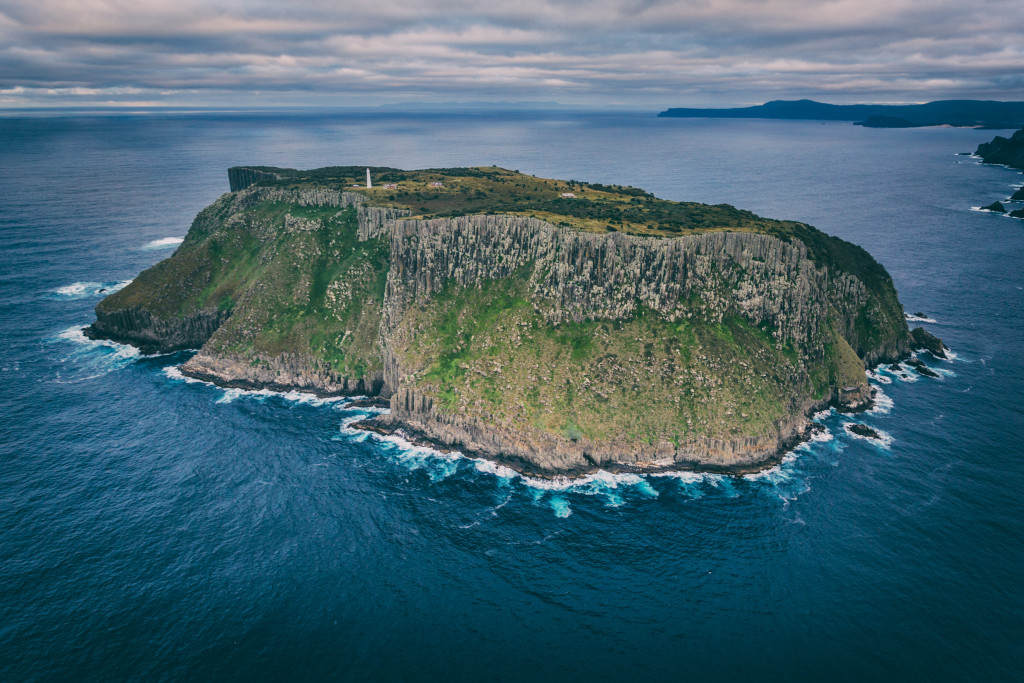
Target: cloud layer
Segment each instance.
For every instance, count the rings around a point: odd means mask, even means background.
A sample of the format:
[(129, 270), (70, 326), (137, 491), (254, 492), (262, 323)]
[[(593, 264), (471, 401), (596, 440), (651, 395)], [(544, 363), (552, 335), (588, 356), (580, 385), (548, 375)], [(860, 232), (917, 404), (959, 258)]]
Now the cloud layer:
[(944, 98), (1024, 99), (1024, 4), (1018, 0), (692, 0), (677, 2), (657, 0), (521, 0), (505, 3), (453, 0), (443, 3), (403, 0), (254, 0), (0, 0), (0, 107), (40, 105), (154, 104), (190, 106), (362, 105), (404, 101), (543, 101), (642, 108), (755, 104), (769, 99), (809, 97), (831, 101), (920, 101)]

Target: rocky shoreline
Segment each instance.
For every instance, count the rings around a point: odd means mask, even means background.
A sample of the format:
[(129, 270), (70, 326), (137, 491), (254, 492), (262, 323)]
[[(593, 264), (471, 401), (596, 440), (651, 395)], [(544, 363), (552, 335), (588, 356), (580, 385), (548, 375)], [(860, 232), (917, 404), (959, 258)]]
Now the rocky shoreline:
[[(429, 448), (443, 454), (456, 452), (466, 457), (490, 461), (513, 470), (526, 477), (549, 480), (582, 478), (601, 471), (617, 474), (652, 474), (676, 472), (685, 472), (739, 476), (759, 473), (777, 467), (791, 451), (825, 429), (820, 423), (809, 420), (805, 427), (791, 438), (783, 442), (772, 453), (756, 463), (732, 465), (723, 465), (692, 463), (614, 463), (574, 468), (556, 472), (533, 469), (528, 461), (520, 458), (462, 448), (454, 448), (402, 423), (385, 424), (374, 418), (349, 423), (348, 427), (374, 433), (383, 436), (398, 436), (418, 447)], [(831, 406), (826, 404), (812, 411), (813, 413)], [(869, 410), (872, 405), (867, 405), (858, 410)]]
[[(389, 423), (377, 416), (347, 424), (348, 427), (385, 436), (397, 436), (419, 447), (429, 448), (443, 454), (458, 453), (468, 458), (486, 460), (511, 469), (526, 477), (549, 480), (582, 478), (602, 470), (614, 474), (652, 474), (674, 472), (687, 472), (739, 476), (757, 473), (772, 469), (782, 463), (786, 455), (824, 430), (824, 426), (810, 418), (815, 413), (831, 408), (845, 414), (854, 414), (869, 411), (874, 407), (874, 390), (866, 400), (850, 404), (834, 399), (812, 404), (804, 411), (804, 425), (787, 438), (781, 440), (775, 449), (756, 462), (728, 465), (677, 462), (667, 463), (625, 463), (615, 462), (587, 467), (577, 467), (554, 472), (533, 468), (528, 460), (503, 453), (495, 453), (462, 447), (455, 448), (400, 420)], [(329, 391), (304, 384), (282, 384), (274, 381), (264, 382), (246, 379), (226, 378), (222, 375), (207, 373), (191, 368), (186, 363), (179, 367), (182, 375), (228, 389), (255, 391), (265, 390), (282, 393), (297, 391), (311, 394), (319, 398), (334, 398), (346, 396), (359, 396), (354, 400), (345, 404), (346, 408), (390, 408), (391, 402), (384, 398), (341, 390)]]
[[(614, 462), (594, 463), (586, 467), (573, 467), (558, 471), (537, 469), (526, 459), (499, 452), (495, 453), (463, 446), (455, 447), (438, 439), (408, 423), (385, 414), (350, 423), (349, 427), (386, 436), (398, 436), (413, 444), (446, 454), (456, 452), (469, 458), (487, 460), (511, 469), (524, 476), (541, 479), (581, 478), (602, 470), (614, 474), (653, 474), (671, 472), (689, 472), (739, 476), (763, 472), (779, 465), (786, 455), (824, 429), (823, 425), (811, 419), (812, 414), (830, 408), (845, 414), (862, 413), (873, 409), (875, 392), (872, 388), (869, 396), (853, 402), (844, 402), (836, 398), (809, 404), (803, 412), (802, 426), (780, 440), (778, 446), (755, 461), (729, 465), (693, 462), (644, 462), (632, 463)], [(390, 408), (393, 403), (379, 392), (381, 383), (367, 391), (364, 384), (329, 388), (320, 383), (300, 382), (283, 383), (279, 381), (227, 376), (222, 372), (202, 371), (202, 364), (191, 362), (202, 355), (198, 354), (178, 368), (182, 375), (224, 388), (285, 393), (293, 391), (308, 393), (320, 398), (355, 397), (345, 406), (352, 408)], [(946, 359), (945, 344), (922, 328), (915, 328), (913, 337), (919, 351), (926, 351), (938, 359)], [(116, 338), (110, 335), (96, 335), (89, 338), (101, 338), (136, 347), (145, 354), (163, 353), (154, 349), (152, 344), (138, 343), (130, 337)], [(907, 363), (923, 376), (936, 377), (940, 376), (908, 353), (890, 363)], [(883, 361), (880, 365), (888, 365), (891, 361)]]
[[(1024, 129), (1016, 131), (1010, 138), (997, 136), (987, 143), (983, 143), (979, 145), (973, 156), (981, 158), (983, 164), (1001, 165), (1016, 170), (1024, 171)], [(1024, 188), (1018, 188), (1014, 193), (979, 209), (983, 211), (1001, 214), (1011, 218), (1024, 219)]]

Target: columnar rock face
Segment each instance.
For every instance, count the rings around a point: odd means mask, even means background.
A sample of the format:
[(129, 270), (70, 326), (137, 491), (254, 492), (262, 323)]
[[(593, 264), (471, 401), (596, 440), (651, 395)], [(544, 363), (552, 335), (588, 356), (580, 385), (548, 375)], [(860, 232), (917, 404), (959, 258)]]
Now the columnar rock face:
[(264, 171), (257, 169), (242, 167), (233, 167), (228, 170), (230, 190), (233, 192), (239, 191), (261, 182), (273, 181), (280, 180), (280, 176), (276, 173)]
[(642, 306), (656, 311), (670, 320), (678, 317), (682, 301), (699, 294), (708, 314), (720, 320), (725, 314), (738, 313), (756, 324), (769, 323), (779, 340), (808, 344), (827, 315), (829, 305), (838, 306), (845, 318), (867, 299), (866, 289), (856, 278), (839, 272), (831, 277), (809, 260), (806, 246), (798, 242), (788, 242), (763, 234), (718, 232), (682, 237), (670, 240), (630, 236), (619, 233), (599, 235), (560, 230), (543, 221), (528, 217), (475, 215), (450, 219), (408, 220), (395, 224), (392, 240), (392, 273), (389, 278), (388, 301), (400, 313), (403, 303), (429, 295), (452, 279), (464, 287), (477, 285), (484, 280), (506, 278), (529, 264), (532, 289), (537, 298), (550, 303), (545, 315), (551, 324), (584, 320), (629, 318)]
[(358, 225), (358, 236), (360, 240), (368, 240), (379, 236), (388, 234), (397, 219), (410, 215), (411, 211), (386, 207), (373, 207), (360, 205), (357, 209)]
[[(499, 460), (522, 470), (545, 474), (586, 472), (599, 467), (749, 469), (769, 463), (807, 427), (807, 412), (830, 402), (854, 405), (870, 400), (863, 364), (904, 357), (912, 342), (890, 279), (863, 250), (794, 223), (777, 232), (712, 231), (670, 238), (576, 231), (523, 215), (471, 215), (413, 220), (407, 208), (371, 205), (363, 194), (317, 185), (284, 186), (259, 168), (231, 170), (232, 191), (199, 214), (179, 251), (97, 306), (97, 320), (87, 334), (134, 343), (147, 351), (201, 348), (182, 371), (223, 385), (390, 397), (391, 411), (380, 422), (436, 444)], [(480, 327), (466, 313), (494, 320)]]

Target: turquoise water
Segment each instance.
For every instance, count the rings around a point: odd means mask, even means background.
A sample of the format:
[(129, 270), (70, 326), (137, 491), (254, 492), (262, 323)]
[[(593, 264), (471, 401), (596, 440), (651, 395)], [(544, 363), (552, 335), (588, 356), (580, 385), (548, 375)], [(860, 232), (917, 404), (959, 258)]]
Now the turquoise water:
[[(1024, 547), (1021, 389), (1024, 384), (1024, 222), (969, 209), (1007, 196), (1022, 175), (954, 155), (992, 137), (990, 132), (952, 129), (871, 130), (840, 123), (655, 119), (642, 114), (219, 114), (0, 118), (0, 307), (4, 352), (0, 367), (0, 680), (165, 678), (312, 679), (444, 678), (457, 680), (695, 678), (1013, 678), (1023, 664), (1024, 602), (1019, 589)], [(80, 334), (99, 298), (171, 252), (197, 211), (227, 190), (226, 167), (236, 164), (446, 166), (495, 164), (539, 175), (638, 185), (666, 198), (728, 203), (772, 217), (802, 220), (867, 248), (890, 271), (908, 312), (923, 310), (957, 356), (950, 362), (924, 357), (940, 379), (881, 371), (871, 379), (885, 397), (870, 414), (821, 416), (830, 433), (794, 451), (780, 467), (756, 476), (596, 476), (576, 482), (535, 482), (475, 460), (445, 456), (351, 430), (345, 425), (367, 413), (305, 395), (231, 391), (184, 379), (175, 370), (188, 354), (144, 357), (121, 345), (89, 343)], [(855, 419), (881, 432), (880, 442), (856, 437), (843, 427)]]

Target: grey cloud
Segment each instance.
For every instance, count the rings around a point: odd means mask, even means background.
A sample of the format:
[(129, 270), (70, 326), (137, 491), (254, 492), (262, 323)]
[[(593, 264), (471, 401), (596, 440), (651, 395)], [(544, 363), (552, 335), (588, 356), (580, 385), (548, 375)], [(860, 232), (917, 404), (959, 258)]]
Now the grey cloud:
[(282, 2), (226, 0), (0, 0), (0, 106), (118, 102), (169, 104), (258, 104), (272, 92), (275, 105), (370, 103), (407, 99), (533, 99), (585, 104), (612, 102), (640, 107), (752, 103), (778, 97), (817, 97), (834, 101), (915, 100), (954, 97), (1024, 99), (1024, 2), (1003, 0), (972, 2), (945, 0), (707, 0), (672, 2), (657, 0), (521, 1), (501, 4), (456, 0), (440, 6), (407, 0)]

